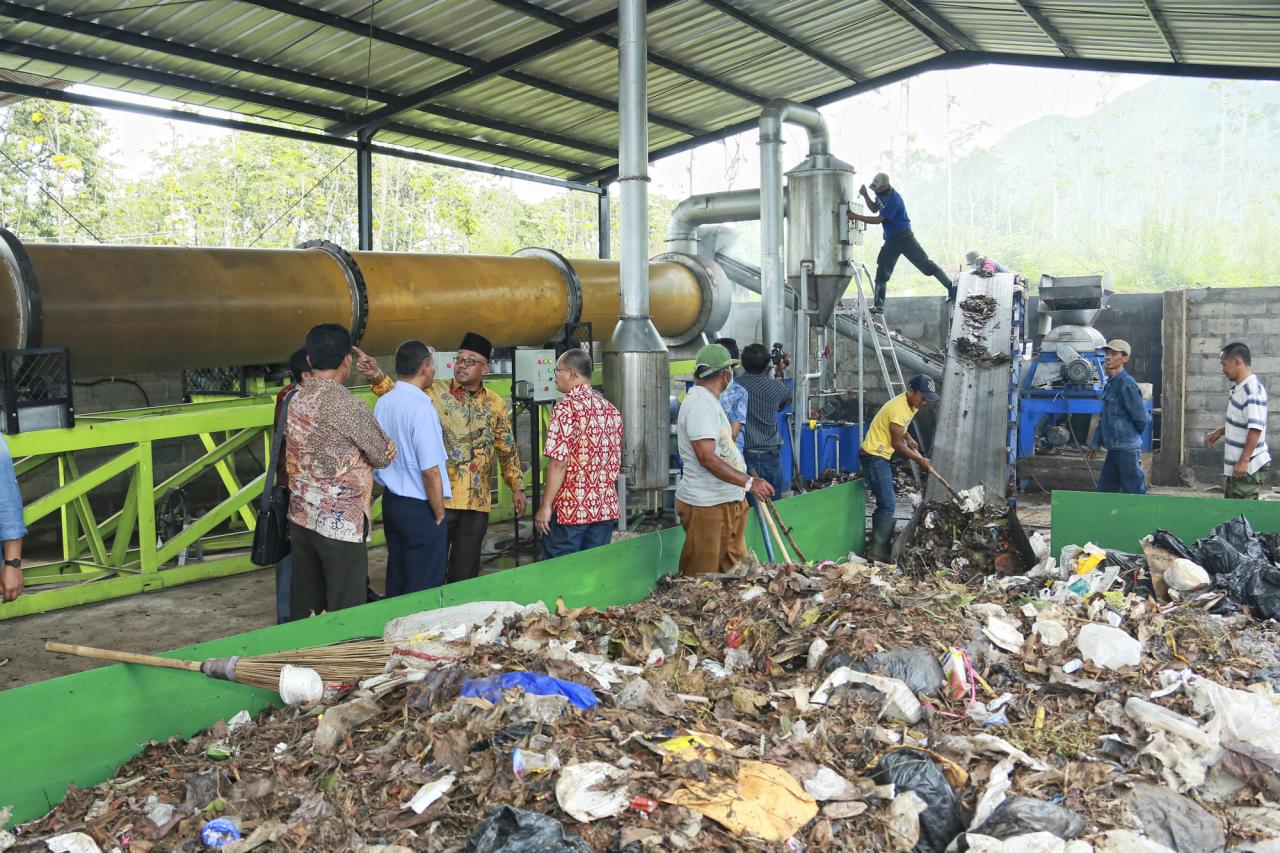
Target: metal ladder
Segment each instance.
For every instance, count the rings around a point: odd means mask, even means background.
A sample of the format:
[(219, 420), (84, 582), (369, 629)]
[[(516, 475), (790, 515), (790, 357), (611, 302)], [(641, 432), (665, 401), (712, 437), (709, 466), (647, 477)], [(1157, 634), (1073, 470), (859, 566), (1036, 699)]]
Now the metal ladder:
[[(873, 346), (883, 382), (890, 398), (906, 392), (907, 388), (888, 326), (884, 314), (875, 314), (870, 312), (863, 285), (863, 274), (871, 282), (871, 276), (865, 265), (861, 264), (854, 267), (854, 278), (857, 285), (859, 322), (872, 333)], [(917, 488), (923, 488), (921, 475), (917, 464), (912, 459), (910, 463)], [(859, 411), (859, 420), (865, 416)], [(918, 434), (914, 437), (918, 444), (919, 440)], [(914, 424), (909, 428), (915, 433)], [(889, 358), (885, 357), (887, 351)]]

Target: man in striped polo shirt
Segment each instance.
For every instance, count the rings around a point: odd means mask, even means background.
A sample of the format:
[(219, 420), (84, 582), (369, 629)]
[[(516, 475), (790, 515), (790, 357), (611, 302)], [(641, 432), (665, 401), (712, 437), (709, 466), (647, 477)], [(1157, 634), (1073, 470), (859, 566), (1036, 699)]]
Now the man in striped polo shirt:
[(1204, 442), (1206, 447), (1211, 447), (1225, 436), (1224, 465), (1224, 497), (1236, 499), (1257, 499), (1269, 472), (1270, 456), (1266, 440), (1268, 398), (1265, 388), (1251, 369), (1251, 352), (1245, 344), (1237, 342), (1226, 345), (1221, 352), (1220, 361), (1223, 373), (1232, 383), (1224, 426), (1208, 434)]

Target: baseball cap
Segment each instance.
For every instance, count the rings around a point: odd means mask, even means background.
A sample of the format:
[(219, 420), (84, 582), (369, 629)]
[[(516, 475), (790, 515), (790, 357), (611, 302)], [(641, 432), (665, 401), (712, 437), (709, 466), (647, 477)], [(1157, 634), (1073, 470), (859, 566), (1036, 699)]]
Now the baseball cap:
[(979, 252), (975, 250), (967, 251), (965, 258), (967, 264), (971, 266), (975, 265), (982, 257)]
[(725, 368), (739, 365), (739, 360), (732, 357), (725, 346), (718, 344), (707, 344), (699, 349), (695, 358), (696, 365), (694, 373), (695, 377), (700, 379)]
[(870, 188), (874, 191), (878, 191), (890, 187), (890, 181), (889, 176), (885, 173), (881, 172), (874, 175), (870, 184)]
[(918, 374), (910, 380), (908, 387), (921, 393), (928, 402), (936, 402), (939, 398), (934, 380), (929, 376), (922, 374)]
[(1105, 344), (1104, 348), (1130, 356), (1131, 354), (1131, 348), (1130, 343), (1122, 339), (1113, 339)]

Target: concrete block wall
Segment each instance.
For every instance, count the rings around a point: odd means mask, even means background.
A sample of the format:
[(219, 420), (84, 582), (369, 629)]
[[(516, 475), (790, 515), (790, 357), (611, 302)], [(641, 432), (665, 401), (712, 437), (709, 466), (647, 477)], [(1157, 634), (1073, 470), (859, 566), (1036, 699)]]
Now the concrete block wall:
[[(1280, 446), (1280, 329), (1280, 287), (1256, 288), (1205, 288), (1186, 291), (1185, 337), (1186, 359), (1184, 393), (1184, 477), (1188, 474), (1203, 482), (1216, 482), (1222, 477), (1222, 448), (1206, 449), (1202, 445), (1203, 435), (1223, 425), (1230, 383), (1221, 372), (1218, 356), (1223, 345), (1239, 340), (1251, 348), (1254, 371), (1268, 390), (1270, 399), (1267, 440), (1274, 453)], [(1280, 483), (1280, 477), (1273, 464), (1272, 483)]]

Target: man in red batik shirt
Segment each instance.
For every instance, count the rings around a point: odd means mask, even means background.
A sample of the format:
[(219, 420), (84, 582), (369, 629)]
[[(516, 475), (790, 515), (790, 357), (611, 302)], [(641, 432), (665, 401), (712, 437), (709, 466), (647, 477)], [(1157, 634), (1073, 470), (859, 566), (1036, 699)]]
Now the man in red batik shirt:
[(592, 360), (585, 350), (573, 349), (564, 353), (557, 362), (555, 380), (557, 387), (565, 396), (555, 406), (550, 417), (544, 453), (548, 460), (546, 489), (535, 519), (536, 528), (543, 533), (542, 552), (544, 558), (557, 557), (608, 544), (619, 515), (617, 484), (620, 468), (623, 425), (619, 411), (592, 387)]

